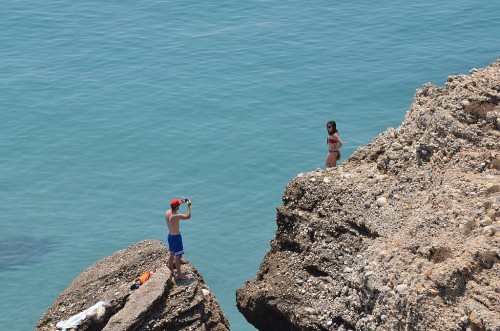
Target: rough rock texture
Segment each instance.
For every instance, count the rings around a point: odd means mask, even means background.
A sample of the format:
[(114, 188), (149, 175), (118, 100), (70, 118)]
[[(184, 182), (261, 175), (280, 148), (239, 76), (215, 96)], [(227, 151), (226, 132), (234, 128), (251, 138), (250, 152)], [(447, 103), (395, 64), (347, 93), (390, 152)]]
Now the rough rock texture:
[(450, 76), (444, 88), (427, 84), (417, 91), (413, 103), (400, 127), (396, 129), (389, 128), (366, 146), (358, 148), (352, 156), (339, 167), (302, 174), (289, 183), (283, 195), (283, 205), (278, 208), (276, 221), (278, 229), (256, 277), (237, 291), (237, 305), (248, 321), (261, 330), (500, 330), (500, 274), (499, 270), (500, 224), (500, 59), (486, 69), (472, 69), (470, 75)]
[[(209, 330), (220, 331), (229, 330), (229, 323), (215, 298), (196, 269), (184, 260), (183, 271), (189, 273), (193, 280), (175, 282), (166, 264), (169, 250), (158, 240), (144, 240), (99, 261), (80, 274), (70, 286), (62, 293), (40, 319), (35, 329), (41, 331), (56, 330), (57, 323), (83, 311), (100, 301), (106, 301), (105, 308), (86, 319), (76, 330), (91, 331), (107, 330), (111, 331), (180, 330)], [(136, 290), (129, 289), (133, 280), (147, 270), (156, 272), (150, 279)]]

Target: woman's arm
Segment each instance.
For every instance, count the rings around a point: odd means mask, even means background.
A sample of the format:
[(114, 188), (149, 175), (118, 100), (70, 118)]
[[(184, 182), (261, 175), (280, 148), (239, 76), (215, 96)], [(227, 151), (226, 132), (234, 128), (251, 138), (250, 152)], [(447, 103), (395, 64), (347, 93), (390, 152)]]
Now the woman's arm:
[(339, 136), (338, 132), (337, 131), (334, 135), (336, 138), (338, 142), (338, 148), (340, 148), (343, 144)]

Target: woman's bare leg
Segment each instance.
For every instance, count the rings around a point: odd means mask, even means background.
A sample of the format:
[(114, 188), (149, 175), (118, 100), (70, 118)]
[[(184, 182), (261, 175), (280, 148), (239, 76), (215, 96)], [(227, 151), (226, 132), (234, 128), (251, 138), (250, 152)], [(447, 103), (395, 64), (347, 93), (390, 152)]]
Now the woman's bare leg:
[(336, 152), (330, 152), (329, 154), (328, 152), (326, 163), (326, 168), (328, 168), (335, 167), (338, 157), (338, 153)]

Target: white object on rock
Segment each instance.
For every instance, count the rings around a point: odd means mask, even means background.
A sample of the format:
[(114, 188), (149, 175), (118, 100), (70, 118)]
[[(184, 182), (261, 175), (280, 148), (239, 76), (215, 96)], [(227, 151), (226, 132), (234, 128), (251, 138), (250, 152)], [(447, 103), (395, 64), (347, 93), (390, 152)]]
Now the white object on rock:
[(57, 328), (63, 330), (61, 331), (66, 331), (67, 329), (76, 328), (89, 316), (95, 312), (93, 311), (95, 311), (101, 307), (104, 307), (106, 303), (103, 301), (99, 301), (99, 302), (87, 309), (77, 314), (72, 316), (67, 320), (58, 322), (56, 325)]
[(407, 285), (401, 284), (400, 284), (396, 286), (396, 291), (400, 294), (404, 294), (406, 293), (408, 288)]
[(382, 206), (387, 204), (387, 198), (383, 196), (381, 197), (379, 197), (376, 201), (378, 206)]

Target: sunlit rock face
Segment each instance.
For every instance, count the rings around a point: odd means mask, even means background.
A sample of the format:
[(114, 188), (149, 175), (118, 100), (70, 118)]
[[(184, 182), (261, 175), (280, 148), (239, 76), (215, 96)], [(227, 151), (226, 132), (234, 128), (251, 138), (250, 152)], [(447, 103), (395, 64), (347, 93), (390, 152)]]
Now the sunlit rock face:
[[(185, 260), (183, 260), (183, 272), (189, 273), (190, 279), (176, 281), (167, 267), (168, 250), (159, 240), (145, 240), (113, 254), (97, 262), (82, 272), (66, 290), (60, 294), (54, 303), (39, 320), (35, 330), (40, 331), (56, 331), (58, 323), (67, 321), (100, 302), (104, 302), (103, 306), (91, 313), (74, 329), (80, 331), (104, 331), (179, 330), (200, 330), (223, 331), (229, 330), (229, 322), (199, 272)], [(131, 288), (136, 278), (147, 271), (154, 271), (153, 276), (135, 290)]]
[(278, 208), (276, 219), (278, 230), (255, 278), (247, 282), (237, 292), (237, 305), (248, 321), (261, 330), (500, 330), (500, 274), (499, 270), (500, 224), (500, 65), (498, 61), (486, 68), (471, 70), (470, 75), (450, 76), (443, 88), (427, 84), (416, 92), (414, 101), (400, 127), (387, 129), (366, 146), (358, 148), (350, 158), (339, 167), (299, 175), (288, 184), (283, 195), (283, 205)]

